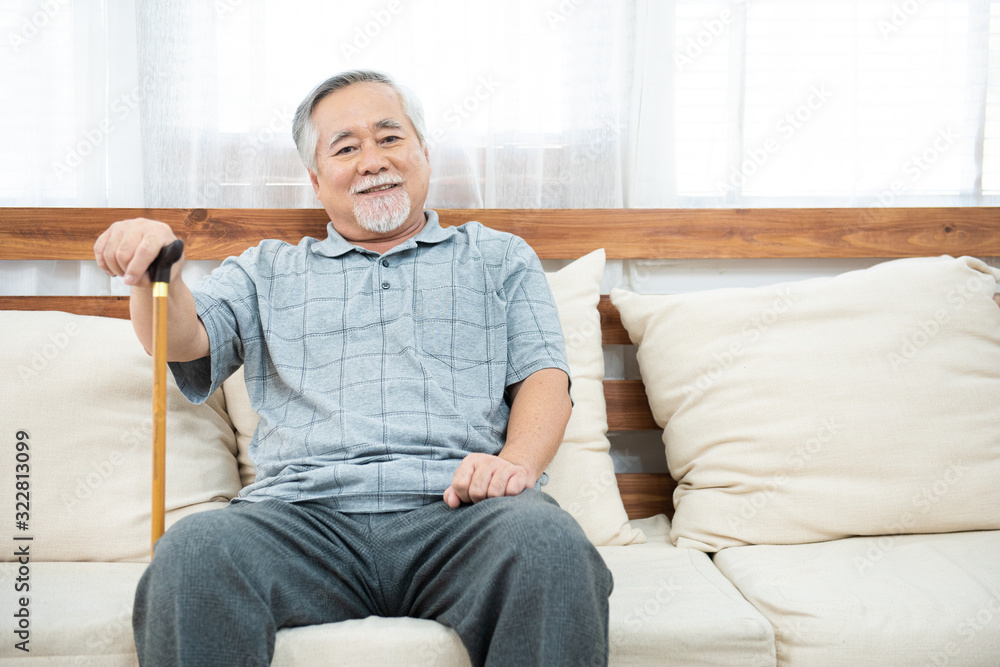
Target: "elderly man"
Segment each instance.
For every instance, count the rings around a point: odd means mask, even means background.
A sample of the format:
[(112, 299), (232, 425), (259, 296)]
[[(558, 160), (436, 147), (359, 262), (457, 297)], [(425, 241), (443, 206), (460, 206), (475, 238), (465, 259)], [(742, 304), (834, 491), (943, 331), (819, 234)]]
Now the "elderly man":
[[(325, 241), (305, 237), (297, 246), (269, 240), (227, 261), (192, 292), (180, 280), (178, 263), (169, 296), (169, 360), (178, 385), (191, 401), (203, 401), (241, 365), (260, 422), (249, 448), (257, 478), (227, 508), (186, 517), (165, 533), (137, 590), (132, 623), (142, 665), (269, 665), (277, 629), (379, 615), (433, 619), (456, 630), (475, 665), (574, 665), (606, 664), (611, 575), (576, 523), (538, 485), (561, 440), (570, 410), (568, 371), (557, 313), (537, 257), (522, 239), (472, 223), (442, 229), (434, 211), (423, 209), (431, 172), (419, 103), (386, 75), (354, 70), (321, 83), (299, 106), (292, 131), (317, 196), (330, 217)], [(160, 248), (175, 238), (169, 227), (154, 220), (115, 222), (95, 243), (95, 256), (102, 269), (132, 285), (131, 317), (140, 341), (151, 350), (151, 289), (145, 271)]]

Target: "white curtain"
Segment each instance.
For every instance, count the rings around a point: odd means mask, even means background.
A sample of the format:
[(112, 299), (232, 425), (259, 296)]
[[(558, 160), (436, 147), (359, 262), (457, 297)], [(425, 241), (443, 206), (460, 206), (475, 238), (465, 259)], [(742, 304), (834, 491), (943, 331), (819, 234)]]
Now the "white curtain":
[(996, 119), (1000, 94), (1000, 3), (987, 0), (549, 0), (389, 0), (334, 2), (319, 0), (222, 0), (161, 3), (150, 0), (6, 0), (0, 18), (1, 139), (7, 159), (0, 164), (0, 204), (44, 206), (317, 206), (288, 133), (295, 106), (314, 84), (336, 71), (357, 67), (385, 69), (417, 92), (426, 105), (434, 173), (430, 204), (442, 207), (613, 207), (985, 205), (1000, 195), (1000, 138)]
[[(0, 206), (318, 207), (290, 137), (291, 114), (311, 87), (334, 72), (360, 67), (386, 70), (416, 91), (425, 103), (433, 170), (430, 207), (710, 207), (998, 205), (1000, 192), (1000, 0), (376, 0), (341, 2), (322, 0), (5, 0), (0, 11)], [(856, 262), (614, 262), (605, 282), (643, 290), (688, 290), (714, 286), (723, 274), (729, 283), (752, 284), (853, 268)], [(100, 294), (126, 292), (87, 262), (0, 263), (0, 294)]]
[[(996, 205), (1000, 197), (1000, 0), (504, 0), (352, 0), (195, 0), (165, 3), (151, 0), (6, 0), (0, 13), (0, 146), (0, 206), (318, 207), (289, 135), (296, 103), (318, 82), (336, 71), (359, 67), (387, 70), (418, 93), (425, 103), (433, 170), (430, 207), (710, 207)], [(608, 283), (652, 290), (710, 287), (718, 275), (751, 283), (851, 268), (848, 263), (632, 262), (612, 266)], [(123, 293), (87, 262), (0, 264), (0, 294)]]

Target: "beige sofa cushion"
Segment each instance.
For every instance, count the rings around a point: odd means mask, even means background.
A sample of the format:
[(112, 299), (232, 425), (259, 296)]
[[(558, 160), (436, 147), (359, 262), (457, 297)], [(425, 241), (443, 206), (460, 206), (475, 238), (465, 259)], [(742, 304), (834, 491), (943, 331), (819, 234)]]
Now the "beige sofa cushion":
[(282, 629), (278, 632), (271, 667), (296, 667), (330, 665), (350, 665), (360, 667), (403, 667), (422, 665), (441, 667), (470, 667), (468, 654), (455, 631), (435, 621), (410, 618), (372, 617), (329, 624)]
[(228, 415), (232, 423), (236, 435), (238, 468), (241, 481), (241, 488), (252, 484), (255, 480), (256, 474), (255, 467), (249, 455), (249, 445), (259, 421), (259, 416), (252, 407), (245, 381), (244, 367), (241, 367), (223, 382), (222, 388), (225, 398)]
[(648, 543), (624, 547), (597, 547), (614, 577), (614, 588), (610, 600), (610, 664), (620, 667), (636, 667), (656, 665), (725, 666), (774, 666), (776, 661), (773, 629), (767, 621), (713, 565), (709, 557), (698, 550), (674, 547), (668, 540), (669, 525), (663, 515), (633, 522), (646, 534)]
[[(9, 459), (13, 465), (15, 433), (28, 432), (30, 500), (28, 529), (22, 534), (34, 536), (31, 545), (33, 560), (64, 561), (70, 560), (141, 561), (149, 559), (151, 503), (152, 361), (139, 344), (129, 321), (52, 312), (0, 312), (0, 431), (7, 440)], [(170, 377), (168, 390), (166, 498), (167, 526), (196, 511), (224, 506), (239, 490), (235, 438), (220, 391), (202, 406), (188, 403)], [(14, 469), (5, 465), (7, 501), (0, 504), (0, 524), (15, 527)], [(4, 549), (0, 560), (12, 560), (12, 550)]]
[[(719, 665), (767, 667), (775, 664), (774, 635), (770, 625), (712, 565), (705, 553), (674, 547), (666, 542), (666, 521), (661, 517), (634, 522), (639, 526), (648, 527), (653, 536), (647, 545), (597, 547), (613, 574), (615, 586), (610, 599), (610, 664), (620, 667), (635, 667), (674, 664), (711, 667)], [(470, 661), (455, 631), (429, 620), (370, 618), (355, 621), (281, 630), (278, 634), (273, 667), (328, 664), (330, 655), (338, 655), (337, 664), (388, 667), (416, 665), (466, 667)]]
[[(613, 573), (615, 587), (610, 600), (611, 664), (621, 667), (659, 666), (665, 664), (774, 666), (774, 634), (767, 620), (750, 605), (700, 551), (675, 548), (667, 542), (668, 525), (663, 515), (635, 523), (650, 536), (649, 544), (597, 548)], [(33, 563), (31, 609), (31, 663), (59, 667), (82, 664), (106, 667), (133, 667), (137, 664), (131, 628), (131, 613), (135, 587), (146, 566), (127, 563)], [(430, 620), (372, 617), (353, 621), (279, 630), (276, 641), (273, 667), (336, 665), (466, 667), (470, 660), (455, 631)], [(22, 664), (24, 656), (16, 653), (11, 640), (0, 643), (0, 663)], [(14, 580), (17, 564), (0, 562), (0, 583)], [(13, 615), (0, 620), (0, 631), (12, 638)]]
[(546, 274), (556, 302), (566, 343), (567, 358), (572, 377), (573, 410), (561, 446), (547, 470), (549, 481), (542, 488), (579, 522), (593, 545), (616, 545), (637, 544), (646, 540), (641, 532), (630, 525), (620, 496), (607, 434), (607, 411), (603, 389), (604, 361), (600, 317), (597, 307), (600, 297), (600, 284), (605, 264), (605, 251), (601, 249), (584, 256), (558, 271)]
[[(607, 437), (607, 413), (603, 391), (604, 363), (599, 312), (600, 285), (605, 263), (604, 249), (595, 251), (557, 271), (546, 274), (557, 304), (566, 342), (568, 363), (571, 371), (574, 406), (562, 445), (547, 471), (549, 479), (543, 490), (552, 496), (578, 521), (594, 545), (620, 545), (641, 543), (645, 540), (641, 532), (630, 525), (620, 496)], [(237, 431), (241, 474), (244, 485), (253, 481), (253, 466), (247, 454), (249, 443), (259, 418), (252, 409), (241, 369), (223, 383), (230, 415)]]
[(775, 630), (779, 663), (791, 665), (822, 665), (852, 667), (859, 665), (996, 665), (1000, 656), (1000, 530), (962, 533), (854, 538), (814, 544), (727, 548), (715, 555), (715, 565), (770, 622)]
[(610, 294), (637, 349), (638, 361), (655, 420), (662, 426), (669, 469), (678, 480), (672, 536), (676, 544), (714, 551), (733, 545), (813, 542), (849, 536), (1000, 528), (1000, 309), (992, 299), (1000, 272), (975, 259), (942, 257), (898, 260), (837, 276), (751, 289), (727, 289), (672, 296), (643, 296), (616, 289)]
[[(31, 592), (29, 606), (30, 619), (28, 653), (18, 650), (13, 644), (22, 639), (14, 635), (13, 603), (8, 614), (6, 605), (0, 626), (4, 639), (0, 644), (0, 665), (38, 667), (134, 667), (138, 665), (131, 620), (135, 589), (147, 565), (136, 563), (100, 563), (32, 562), (30, 566)], [(0, 562), (0, 579), (5, 585), (14, 580), (17, 564)]]

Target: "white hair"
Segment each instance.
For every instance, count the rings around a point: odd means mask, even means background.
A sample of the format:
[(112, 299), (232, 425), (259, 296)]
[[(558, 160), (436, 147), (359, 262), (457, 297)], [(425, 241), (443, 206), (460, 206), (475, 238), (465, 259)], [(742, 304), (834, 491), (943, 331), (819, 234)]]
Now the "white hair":
[(314, 88), (298, 106), (293, 120), (292, 133), (300, 157), (307, 168), (316, 172), (316, 150), (319, 139), (319, 133), (312, 119), (312, 113), (318, 103), (329, 94), (356, 83), (380, 83), (390, 86), (400, 97), (404, 112), (414, 127), (421, 147), (426, 147), (425, 135), (426, 133), (422, 106), (413, 92), (397, 83), (389, 76), (380, 72), (369, 70), (351, 70), (331, 77)]

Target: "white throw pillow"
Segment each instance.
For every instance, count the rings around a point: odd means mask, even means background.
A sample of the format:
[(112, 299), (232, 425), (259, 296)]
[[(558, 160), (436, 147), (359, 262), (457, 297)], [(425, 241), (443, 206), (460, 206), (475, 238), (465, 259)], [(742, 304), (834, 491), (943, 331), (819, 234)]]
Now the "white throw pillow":
[[(151, 523), (152, 361), (135, 337), (130, 321), (50, 312), (0, 311), (0, 431), (5, 439), (4, 502), (0, 503), (0, 523), (13, 528), (26, 519), (27, 529), (15, 531), (17, 536), (30, 536), (31, 558), (40, 561), (145, 561), (149, 558)], [(222, 507), (239, 491), (235, 438), (220, 391), (202, 405), (193, 405), (184, 398), (168, 374), (167, 420), (166, 521), (168, 527), (184, 516), (201, 510)], [(15, 483), (22, 483), (28, 507), (16, 505)], [(28, 445), (20, 459), (16, 458), (16, 440)], [(13, 560), (14, 550), (5, 550), (0, 560)]]
[[(600, 285), (605, 263), (605, 254), (602, 248), (571, 263), (559, 271), (547, 274), (557, 305), (566, 341), (567, 355), (572, 377), (573, 410), (562, 445), (547, 471), (549, 482), (541, 488), (554, 498), (578, 521), (594, 545), (625, 545), (645, 542), (642, 531), (631, 527), (620, 496), (607, 437), (607, 415), (603, 391), (604, 363), (599, 312)], [(241, 369), (223, 384), (230, 415), (237, 432), (244, 483), (253, 482), (252, 466), (246, 453), (258, 418), (251, 406)]]
[(649, 296), (613, 289), (611, 297), (637, 350), (638, 361), (654, 417), (662, 427), (669, 469), (678, 481), (671, 535), (674, 544), (712, 551), (736, 545), (805, 543), (851, 536), (1000, 529), (1000, 309), (992, 299), (1000, 272), (973, 257), (897, 259), (860, 271), (755, 289), (726, 289), (671, 296)]
[(600, 546), (635, 544), (645, 542), (644, 534), (630, 525), (620, 496), (607, 434), (607, 409), (603, 390), (604, 364), (600, 316), (597, 308), (600, 298), (600, 284), (606, 260), (604, 249), (599, 249), (571, 263), (562, 269), (546, 275), (557, 306), (566, 344), (567, 358), (572, 378), (573, 409), (562, 444), (547, 470), (549, 481), (542, 488), (577, 520), (593, 544)]
[(236, 434), (237, 448), (237, 458), (242, 487), (252, 484), (256, 478), (256, 469), (249, 455), (249, 446), (259, 421), (259, 415), (252, 407), (245, 381), (244, 367), (240, 366), (232, 375), (223, 382), (222, 389), (226, 399), (227, 411), (232, 422)]

